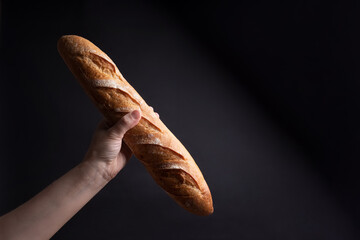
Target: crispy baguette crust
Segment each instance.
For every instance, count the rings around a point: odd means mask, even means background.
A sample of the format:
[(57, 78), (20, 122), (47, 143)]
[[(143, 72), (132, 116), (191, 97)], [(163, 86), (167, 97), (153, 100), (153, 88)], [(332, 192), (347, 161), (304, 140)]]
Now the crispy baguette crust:
[(144, 165), (154, 179), (167, 193), (171, 197), (181, 206), (187, 210), (197, 215), (210, 215), (213, 211), (213, 206), (211, 194), (201, 172), (193, 159), (189, 153), (181, 143), (163, 123), (130, 84), (125, 80), (112, 60), (103, 52), (91, 42), (81, 37), (74, 35), (65, 35), (60, 38), (58, 42), (58, 51), (71, 71), (79, 81), (81, 85), (98, 108), (110, 123), (114, 123), (127, 113), (139, 108), (142, 113), (142, 117), (138, 125), (126, 133), (124, 137), (125, 142)]

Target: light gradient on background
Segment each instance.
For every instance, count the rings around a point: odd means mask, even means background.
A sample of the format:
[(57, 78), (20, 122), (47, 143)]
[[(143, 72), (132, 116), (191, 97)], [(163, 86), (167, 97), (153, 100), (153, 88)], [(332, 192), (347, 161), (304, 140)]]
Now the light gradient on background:
[[(184, 9), (175, 10), (166, 3), (143, 1), (82, 1), (74, 3), (65, 2), (29, 4), (20, 9), (4, 2), (2, 53), (5, 69), (1, 79), (8, 79), (3, 82), (1, 120), (6, 127), (1, 137), (1, 180), (7, 179), (2, 187), (0, 214), (7, 212), (25, 201), (78, 163), (83, 157), (95, 128), (101, 117), (63, 62), (56, 51), (56, 41), (62, 34), (76, 34), (89, 39), (110, 56), (124, 76), (151, 106), (159, 113), (162, 120), (187, 148), (201, 169), (213, 194), (215, 213), (209, 217), (194, 216), (177, 206), (155, 183), (137, 159), (133, 158), (124, 170), (55, 235), (54, 239), (180, 239), (355, 239), (355, 220), (313, 160), (315, 154), (302, 144), (306, 138), (298, 138), (292, 114), (301, 112), (301, 108), (290, 112), (284, 106), (291, 103), (291, 90), (297, 82), (289, 78), (286, 86), (267, 80), (279, 75), (280, 70), (272, 67), (270, 55), (288, 56), (284, 48), (279, 54), (254, 37), (266, 35), (266, 30), (256, 33), (257, 20), (266, 26), (266, 19), (246, 13), (263, 8), (244, 4), (242, 17), (237, 18), (236, 11), (230, 11), (232, 4), (219, 6), (183, 3), (183, 7), (188, 6), (189, 15), (180, 17)], [(194, 29), (205, 21), (216, 30), (224, 33), (206, 41), (207, 31), (194, 34)], [(215, 9), (222, 12), (223, 18), (229, 10), (229, 18), (239, 19), (239, 25), (224, 18), (218, 22)], [(208, 19), (196, 19), (191, 9), (203, 9)], [(238, 35), (235, 25), (244, 33), (253, 33), (246, 36)], [(283, 125), (285, 113), (289, 113), (289, 123)], [(284, 60), (283, 73), (291, 70)], [(220, 58), (228, 55), (232, 65)], [(194, 26), (189, 26), (189, 19), (194, 19)], [(300, 77), (307, 74), (298, 69)], [(211, 48), (218, 41), (217, 50)], [(254, 94), (255, 85), (260, 89)], [(298, 119), (300, 130), (303, 122)], [(276, 114), (283, 109), (284, 114)]]

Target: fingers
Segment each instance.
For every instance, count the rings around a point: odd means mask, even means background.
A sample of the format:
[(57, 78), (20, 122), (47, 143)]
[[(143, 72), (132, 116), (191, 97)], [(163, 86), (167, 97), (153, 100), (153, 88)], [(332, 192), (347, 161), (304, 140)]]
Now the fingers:
[(127, 114), (118, 121), (115, 125), (108, 129), (108, 131), (111, 137), (116, 138), (123, 138), (126, 132), (132, 128), (137, 125), (141, 118), (141, 114), (139, 110), (135, 110)]
[[(115, 125), (108, 129), (108, 131), (111, 137), (118, 138), (122, 138), (128, 130), (137, 125), (137, 124), (141, 118), (141, 114), (140, 110), (135, 110), (132, 112), (127, 114), (116, 123), (115, 124)], [(107, 121), (103, 121), (100, 125), (100, 127), (104, 129), (108, 127)], [(160, 115), (156, 112), (154, 112), (157, 117)], [(153, 112), (153, 107), (150, 106), (150, 107)]]
[[(159, 114), (156, 112), (154, 112), (157, 117), (159, 117)], [(154, 111), (153, 107), (149, 106), (152, 111)]]

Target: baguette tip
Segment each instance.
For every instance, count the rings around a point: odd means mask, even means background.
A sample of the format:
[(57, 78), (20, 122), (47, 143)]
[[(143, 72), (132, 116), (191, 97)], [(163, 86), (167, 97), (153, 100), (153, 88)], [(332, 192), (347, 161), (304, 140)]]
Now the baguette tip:
[(210, 191), (206, 191), (204, 194), (203, 192), (201, 197), (196, 195), (190, 196), (182, 196), (184, 197), (176, 196), (176, 197), (170, 194), (169, 195), (181, 206), (188, 211), (196, 215), (201, 216), (207, 216), (212, 215), (214, 211), (212, 197)]
[(67, 54), (75, 55), (81, 48), (77, 47), (80, 46), (81, 46), (81, 42), (88, 41), (88, 40), (76, 35), (64, 35), (60, 37), (57, 43), (57, 48), (61, 56), (63, 56)]

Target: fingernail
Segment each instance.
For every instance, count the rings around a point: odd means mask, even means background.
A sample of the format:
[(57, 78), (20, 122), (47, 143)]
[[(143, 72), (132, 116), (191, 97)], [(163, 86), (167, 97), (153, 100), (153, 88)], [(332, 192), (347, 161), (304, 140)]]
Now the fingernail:
[(140, 118), (141, 115), (139, 110), (135, 110), (132, 112), (131, 113), (132, 118), (136, 119)]

